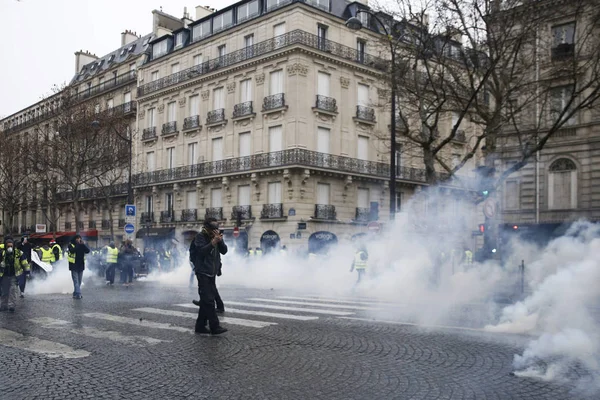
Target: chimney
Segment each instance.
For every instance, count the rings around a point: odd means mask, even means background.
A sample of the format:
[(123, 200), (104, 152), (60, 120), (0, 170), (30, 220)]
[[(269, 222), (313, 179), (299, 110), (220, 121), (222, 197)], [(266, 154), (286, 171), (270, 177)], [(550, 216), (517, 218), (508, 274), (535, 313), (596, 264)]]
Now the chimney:
[(193, 21), (190, 17), (186, 6), (184, 9), (182, 21), (185, 28), (187, 28)]
[(98, 59), (97, 55), (92, 54), (87, 51), (86, 51), (81, 50), (74, 53), (76, 57), (75, 72), (75, 74), (78, 74), (83, 66), (88, 64)]
[(196, 9), (196, 20), (202, 19), (203, 18), (211, 14), (217, 10), (211, 8), (207, 6), (197, 6)]
[(133, 32), (128, 30), (125, 30), (125, 31), (121, 33), (121, 47), (122, 47), (137, 40), (138, 36)]

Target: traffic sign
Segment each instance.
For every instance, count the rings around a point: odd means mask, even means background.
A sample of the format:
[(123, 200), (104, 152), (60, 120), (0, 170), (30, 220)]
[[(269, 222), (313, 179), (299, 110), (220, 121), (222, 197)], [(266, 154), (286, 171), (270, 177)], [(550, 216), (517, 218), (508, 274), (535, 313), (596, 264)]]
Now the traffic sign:
[(133, 224), (129, 223), (130, 224), (126, 224), (124, 228), (125, 233), (129, 234), (133, 234), (135, 230), (135, 226)]
[(484, 215), (488, 218), (492, 218), (495, 216), (496, 212), (496, 205), (494, 200), (492, 199), (487, 199), (484, 203), (483, 207), (483, 211)]
[(381, 230), (381, 224), (375, 221), (371, 221), (367, 226), (367, 227), (370, 232), (377, 233)]
[(239, 227), (234, 227), (233, 232), (233, 236), (234, 238), (238, 238), (240, 234)]
[(136, 215), (136, 207), (137, 206), (128, 204), (129, 205), (125, 205), (125, 215), (128, 216), (135, 217)]

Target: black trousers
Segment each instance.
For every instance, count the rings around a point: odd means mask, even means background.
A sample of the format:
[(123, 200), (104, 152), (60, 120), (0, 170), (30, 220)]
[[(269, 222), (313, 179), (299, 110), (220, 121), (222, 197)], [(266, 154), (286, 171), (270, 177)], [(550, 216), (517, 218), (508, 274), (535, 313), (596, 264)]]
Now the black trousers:
[(201, 274), (196, 274), (198, 282), (198, 291), (200, 298), (200, 306), (196, 323), (196, 330), (197, 330), (205, 326), (207, 321), (211, 330), (216, 329), (219, 325), (219, 320), (215, 308), (215, 303), (218, 292), (216, 288), (216, 282), (215, 277), (211, 277)]
[(115, 269), (117, 264), (115, 263), (107, 263), (106, 266), (106, 281), (111, 282), (109, 283), (114, 284), (115, 276)]

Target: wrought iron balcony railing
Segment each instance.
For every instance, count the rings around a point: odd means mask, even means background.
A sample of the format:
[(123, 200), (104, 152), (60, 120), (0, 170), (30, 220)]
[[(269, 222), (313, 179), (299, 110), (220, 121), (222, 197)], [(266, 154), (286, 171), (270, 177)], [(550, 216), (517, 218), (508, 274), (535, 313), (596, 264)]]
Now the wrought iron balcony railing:
[(189, 209), (185, 210), (182, 210), (181, 215), (181, 221), (184, 222), (193, 222), (197, 221), (197, 209)]
[(575, 43), (563, 43), (551, 49), (551, 56), (553, 61), (557, 61), (569, 59), (574, 57), (575, 51)]
[(223, 109), (216, 109), (218, 110), (213, 110), (208, 112), (207, 117), (207, 124), (213, 124), (223, 122), (225, 121), (225, 110)]
[(70, 222), (65, 222), (65, 230), (68, 231), (72, 229), (72, 223)]
[(176, 121), (172, 121), (170, 122), (165, 123), (162, 125), (162, 129), (161, 131), (162, 135), (167, 135), (172, 134), (177, 132), (177, 125)]
[(238, 118), (243, 116), (252, 115), (253, 113), (253, 103), (252, 101), (249, 101), (245, 102), (234, 105), (233, 118)]
[(336, 215), (335, 206), (331, 205), (316, 204), (315, 207), (315, 212), (314, 217), (315, 219), (330, 220), (336, 220)]
[(236, 221), (238, 218), (244, 220), (250, 219), (252, 218), (251, 207), (252, 206), (247, 205), (245, 206), (234, 206), (232, 209), (231, 220)]
[(368, 222), (370, 218), (370, 209), (368, 208), (356, 208), (356, 212), (354, 220), (358, 222)]
[(357, 107), (356, 114), (356, 118), (360, 120), (366, 121), (375, 122), (375, 111), (373, 108), (359, 105)]
[(154, 213), (152, 212), (142, 212), (141, 217), (141, 222), (142, 224), (147, 223), (151, 223), (155, 222), (154, 217)]
[(118, 86), (126, 84), (131, 82), (136, 81), (137, 77), (136, 71), (131, 71), (124, 74), (117, 76), (114, 78), (97, 85), (93, 86), (88, 89), (83, 90), (74, 95), (75, 100), (84, 100), (91, 97), (95, 96), (113, 89)]
[(143, 129), (142, 140), (149, 140), (157, 138), (156, 129), (156, 127), (151, 127)]
[(266, 96), (263, 101), (263, 111), (277, 109), (285, 107), (285, 100), (284, 93), (278, 93), (280, 94), (269, 95), (271, 96)]
[(121, 115), (126, 115), (130, 113), (135, 113), (137, 110), (137, 103), (133, 101), (129, 101), (131, 102), (124, 103), (120, 105), (110, 108), (109, 108), (103, 112), (108, 113), (106, 114), (116, 116)]
[(196, 116), (191, 116), (184, 119), (184, 123), (183, 128), (185, 130), (195, 129), (200, 127), (200, 116), (198, 115), (194, 115)]
[(279, 204), (275, 203), (277, 204), (263, 204), (263, 207), (261, 213), (261, 218), (263, 219), (276, 218), (283, 218), (283, 206), (280, 202)]
[(170, 211), (161, 211), (160, 216), (160, 222), (163, 223), (171, 223), (175, 222), (174, 213), (171, 209)]
[[(115, 196), (126, 195), (128, 187), (127, 183), (123, 183), (121, 184), (117, 184), (105, 187), (96, 187), (92, 188), (80, 189), (78, 193), (79, 199), (90, 199), (105, 198), (108, 196), (113, 197)], [(70, 191), (61, 192), (56, 194), (56, 200), (60, 202), (65, 201), (73, 200), (73, 193)]]
[(118, 228), (122, 228), (126, 225), (125, 220), (126, 219), (119, 219), (118, 222)]
[(317, 95), (316, 98), (316, 103), (315, 108), (321, 110), (330, 112), (334, 113), (337, 112), (337, 108), (336, 99), (321, 95)]
[(88, 228), (91, 229), (96, 229), (96, 221), (89, 221), (88, 224)]
[[(183, 82), (197, 78), (213, 71), (246, 61), (253, 58), (262, 56), (285, 47), (296, 45), (300, 45), (320, 51), (325, 51), (329, 54), (349, 61), (359, 63), (383, 71), (388, 70), (388, 63), (381, 58), (367, 54), (361, 53), (355, 49), (326, 39), (320, 38), (316, 35), (300, 30), (296, 30), (238, 50), (221, 57), (216, 58), (157, 80), (150, 82), (138, 87), (138, 96), (143, 96)], [(281, 0), (276, 6), (281, 5)]]
[(206, 208), (205, 213), (205, 219), (210, 218), (214, 218), (220, 221), (224, 220), (223, 215), (223, 208), (221, 207), (213, 207), (211, 208)]
[(103, 230), (104, 228), (105, 230), (110, 229), (111, 225), (111, 221), (109, 220), (102, 220), (101, 226)]

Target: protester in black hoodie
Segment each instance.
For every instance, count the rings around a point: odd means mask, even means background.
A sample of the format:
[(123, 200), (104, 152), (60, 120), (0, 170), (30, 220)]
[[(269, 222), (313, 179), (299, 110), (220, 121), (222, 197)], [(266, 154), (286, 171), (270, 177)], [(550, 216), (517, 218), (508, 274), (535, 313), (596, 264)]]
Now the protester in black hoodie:
[(69, 245), (68, 252), (69, 271), (70, 270), (74, 286), (73, 299), (82, 299), (81, 290), (81, 286), (83, 274), (85, 267), (85, 254), (90, 253), (90, 249), (83, 241), (80, 235), (76, 235), (75, 237)]

